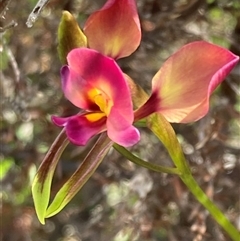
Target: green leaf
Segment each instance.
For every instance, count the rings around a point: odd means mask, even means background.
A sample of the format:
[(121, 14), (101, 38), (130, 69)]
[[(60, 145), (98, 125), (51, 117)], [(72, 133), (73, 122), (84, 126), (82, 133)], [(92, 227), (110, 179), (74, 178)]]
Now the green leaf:
[(67, 138), (65, 133), (65, 129), (63, 129), (61, 133), (58, 136), (50, 148), (34, 178), (32, 186), (32, 192), (35, 208), (39, 221), (43, 224), (45, 223), (45, 219), (46, 211), (47, 208), (49, 203), (51, 187), (53, 176), (56, 166), (63, 151), (69, 142)]
[(52, 216), (56, 214), (62, 210), (70, 201), (82, 187), (85, 184), (95, 171), (113, 144), (114, 143), (110, 140), (105, 132), (102, 134), (86, 157), (81, 165), (59, 191), (56, 195), (53, 201), (47, 210), (45, 216), (47, 218)]
[(63, 11), (61, 21), (59, 25), (58, 32), (58, 51), (59, 57), (62, 63), (65, 64), (67, 63), (66, 57), (67, 55), (72, 49), (82, 47), (87, 47), (87, 38), (79, 27), (79, 26), (76, 20), (73, 16), (72, 14), (67, 11)]

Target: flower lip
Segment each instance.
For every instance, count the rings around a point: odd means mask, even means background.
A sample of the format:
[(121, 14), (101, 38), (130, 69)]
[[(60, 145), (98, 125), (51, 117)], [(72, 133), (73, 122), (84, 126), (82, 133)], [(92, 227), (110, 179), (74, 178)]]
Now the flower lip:
[(99, 107), (102, 112), (106, 114), (106, 116), (108, 116), (110, 112), (113, 105), (113, 101), (108, 97), (106, 95), (104, 92), (102, 92), (100, 93), (94, 97), (94, 101)]
[(63, 118), (55, 116), (52, 116), (52, 119), (53, 123), (59, 126), (63, 126), (65, 127), (68, 138), (73, 144), (82, 146), (86, 145), (90, 138), (106, 130), (106, 116), (102, 116), (100, 115), (97, 119), (96, 116), (94, 118), (90, 115), (96, 115), (98, 113), (86, 113), (84, 114), (79, 114), (74, 116), (68, 117)]

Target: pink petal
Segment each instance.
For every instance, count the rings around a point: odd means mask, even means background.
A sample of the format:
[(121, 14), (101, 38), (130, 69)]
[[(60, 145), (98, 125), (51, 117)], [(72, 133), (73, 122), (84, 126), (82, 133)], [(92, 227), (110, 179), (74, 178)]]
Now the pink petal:
[(141, 36), (141, 32), (140, 23), (137, 11), (135, 0), (108, 0), (104, 6), (99, 10), (93, 13), (88, 19), (85, 25), (84, 31), (87, 37), (89, 46), (91, 48), (97, 50), (103, 54), (111, 57), (116, 59), (128, 56), (133, 53), (140, 44)]
[(140, 139), (140, 134), (137, 128), (136, 128), (129, 123), (129, 120), (119, 112), (118, 111), (118, 110), (113, 108), (107, 120), (107, 130), (109, 138), (113, 141), (120, 145), (127, 147), (131, 146), (137, 143)]
[[(98, 108), (93, 102), (88, 99), (87, 94), (91, 87), (83, 77), (70, 66), (63, 66), (61, 70), (62, 88), (66, 98), (70, 101), (76, 106), (82, 109), (87, 110), (97, 110)], [(79, 69), (83, 66), (79, 65)], [(77, 71), (79, 71), (78, 68)]]
[[(94, 112), (104, 112), (107, 117), (107, 127), (109, 136), (114, 141), (125, 146), (134, 145), (139, 139), (139, 132), (132, 126), (134, 118), (132, 101), (129, 88), (121, 70), (113, 59), (105, 56), (91, 49), (83, 48), (72, 50), (67, 57), (69, 66), (63, 68), (62, 72), (63, 88), (66, 97), (74, 104), (81, 108), (85, 108), (87, 107)], [(83, 117), (88, 115), (81, 115), (81, 117), (75, 118), (72, 117), (63, 119), (54, 117), (53, 122), (57, 125), (62, 126), (66, 126), (67, 133), (71, 141), (79, 145), (96, 133), (99, 131), (94, 126), (95, 122), (86, 120)], [(88, 93), (93, 90), (98, 92), (109, 105), (103, 110), (94, 103), (101, 103), (101, 98), (97, 95), (90, 101)], [(87, 125), (87, 132), (82, 135), (83, 140), (78, 137), (85, 127)], [(93, 125), (94, 129), (93, 132), (89, 131), (90, 125)], [(88, 131), (90, 136), (86, 138)], [(96, 124), (98, 128), (98, 120)], [(81, 131), (77, 131), (79, 127)]]
[(65, 127), (70, 119), (72, 117), (62, 117), (52, 116), (51, 119), (54, 124), (60, 127)]
[[(99, 110), (99, 107), (89, 98), (88, 94), (91, 90), (96, 89), (101, 91), (108, 96), (110, 100), (116, 101), (115, 105), (119, 106), (120, 110), (126, 111), (132, 115), (132, 108), (131, 99), (128, 87), (126, 83), (121, 70), (114, 60), (101, 54), (94, 50), (86, 48), (78, 48), (80, 49), (75, 49), (70, 52), (67, 57), (68, 63), (69, 66), (64, 66), (61, 71), (62, 79), (62, 87), (66, 98), (78, 107), (86, 110), (97, 111)], [(133, 120), (131, 116), (130, 121)]]
[(157, 108), (160, 113), (162, 113), (169, 122), (179, 122), (186, 123), (195, 121), (203, 117), (208, 112), (209, 106), (209, 98), (211, 94), (230, 72), (239, 60), (239, 57), (233, 54), (229, 51), (221, 47), (202, 41), (194, 42), (186, 45), (168, 59), (154, 77), (153, 80), (153, 93), (151, 98), (154, 98), (159, 104)]
[[(63, 78), (63, 87), (65, 95), (71, 102), (77, 102), (80, 98), (75, 99), (76, 95), (74, 94), (76, 90), (82, 95), (87, 95), (85, 94), (90, 88), (95, 88), (101, 92), (113, 102), (113, 108), (123, 115), (131, 124), (133, 121), (133, 108), (129, 89), (122, 72), (119, 67), (113, 59), (102, 55), (94, 50), (85, 48), (79, 48), (71, 51), (68, 56), (68, 62), (70, 71), (73, 72), (77, 76), (82, 76), (78, 78)], [(79, 103), (78, 107), (83, 108)]]
[(61, 126), (65, 126), (66, 130), (66, 135), (67, 133), (68, 138), (73, 144), (82, 146), (86, 145), (90, 138), (106, 130), (106, 117), (104, 117), (97, 121), (92, 122), (88, 120), (87, 115), (89, 114), (86, 114), (82, 115), (77, 115), (65, 118), (58, 117), (54, 116), (53, 115), (52, 120), (56, 125)]

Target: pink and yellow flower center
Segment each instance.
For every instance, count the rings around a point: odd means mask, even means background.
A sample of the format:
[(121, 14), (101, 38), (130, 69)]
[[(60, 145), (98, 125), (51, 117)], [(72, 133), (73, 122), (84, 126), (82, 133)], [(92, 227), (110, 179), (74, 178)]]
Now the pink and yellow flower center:
[(113, 105), (113, 101), (102, 91), (98, 89), (94, 88), (88, 92), (88, 98), (99, 107), (100, 111), (101, 112), (96, 112), (87, 114), (86, 116), (88, 120), (92, 122), (97, 121), (104, 117), (109, 115), (110, 112)]

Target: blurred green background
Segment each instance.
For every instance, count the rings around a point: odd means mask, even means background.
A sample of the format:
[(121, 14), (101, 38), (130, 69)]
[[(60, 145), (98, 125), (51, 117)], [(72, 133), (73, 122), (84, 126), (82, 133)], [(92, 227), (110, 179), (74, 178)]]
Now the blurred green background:
[[(59, 214), (47, 220), (46, 225), (41, 225), (36, 216), (31, 195), (31, 183), (35, 173), (49, 147), (61, 130), (50, 122), (51, 114), (66, 116), (76, 113), (77, 109), (62, 96), (59, 73), (61, 66), (57, 53), (57, 30), (62, 10), (68, 10), (76, 15), (81, 26), (89, 15), (95, 10), (99, 9), (105, 1), (81, 0), (50, 0), (32, 27), (28, 29), (26, 22), (37, 1), (33, 0), (17, 1), (12, 0), (4, 11), (1, 11), (0, 27), (0, 89), (1, 117), (0, 135), (1, 139), (0, 152), (1, 208), (1, 240), (6, 241), (178, 241), (221, 241), (230, 240), (203, 208), (198, 204), (179, 179), (172, 175), (155, 173), (136, 166), (123, 158), (112, 149), (94, 175), (68, 206)], [(146, 90), (150, 90), (152, 77), (169, 55), (188, 42), (204, 39), (227, 48), (240, 56), (240, 0), (137, 0), (143, 35), (142, 43), (136, 52), (129, 57), (118, 61), (123, 70)], [(240, 229), (239, 175), (240, 171), (240, 90), (239, 86), (240, 70), (239, 64), (215, 92), (211, 99), (211, 108), (208, 115), (196, 123), (184, 125), (173, 124), (194, 175), (200, 185), (234, 224)], [(62, 157), (55, 174), (52, 192), (53, 196), (79, 165), (94, 141), (85, 147), (68, 146)], [(151, 133), (141, 129), (141, 142), (130, 149), (136, 154), (146, 160), (164, 165), (172, 165), (166, 151)], [(0, 3), (0, 10), (4, 9), (5, 0)], [(13, 21), (18, 25), (14, 27), (8, 27)]]

